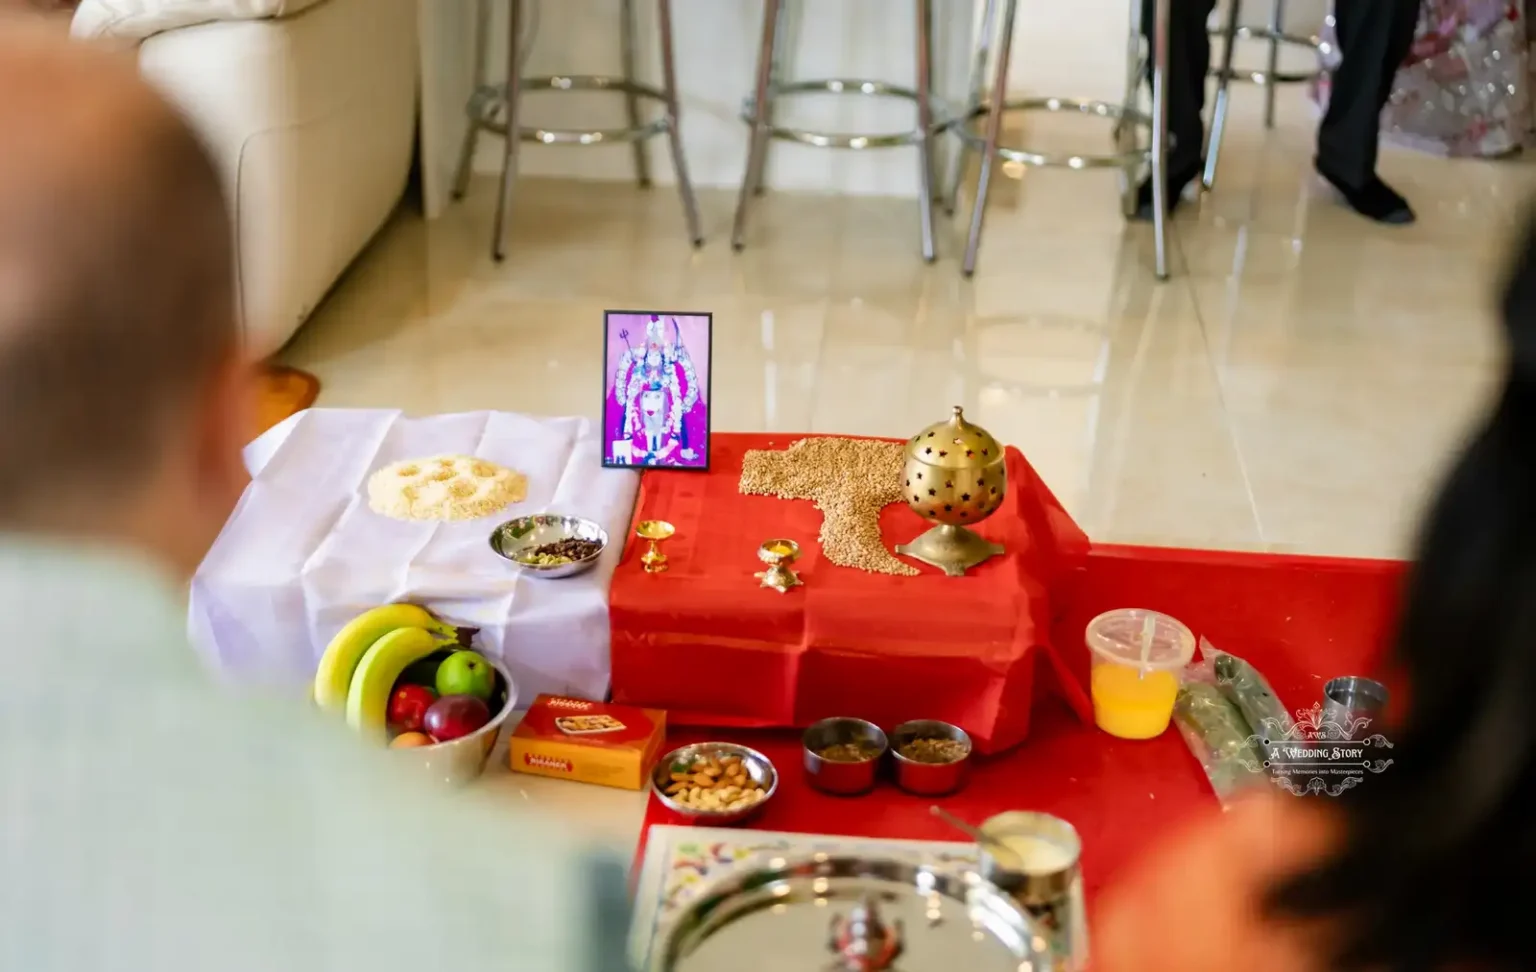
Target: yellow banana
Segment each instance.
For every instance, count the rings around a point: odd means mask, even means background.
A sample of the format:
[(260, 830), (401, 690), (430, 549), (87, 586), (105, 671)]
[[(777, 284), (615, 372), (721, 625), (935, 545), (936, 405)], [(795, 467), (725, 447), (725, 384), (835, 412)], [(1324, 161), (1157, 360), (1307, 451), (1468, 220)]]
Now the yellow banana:
[(439, 620), (419, 605), (401, 603), (376, 607), (358, 616), (341, 629), (330, 642), (317, 668), (314, 681), (314, 698), (323, 710), (340, 713), (344, 711), (353, 675), (360, 661), (369, 648), (381, 638), (395, 630), (409, 627), (418, 628), (437, 636), (443, 646), (463, 641), (467, 644), (466, 632), (472, 633), (471, 629), (458, 629)]
[(390, 695), (395, 683), (407, 666), (437, 651), (442, 645), (441, 639), (423, 628), (407, 627), (394, 630), (377, 640), (362, 657), (353, 674), (346, 701), (346, 718), (352, 727), (383, 742)]

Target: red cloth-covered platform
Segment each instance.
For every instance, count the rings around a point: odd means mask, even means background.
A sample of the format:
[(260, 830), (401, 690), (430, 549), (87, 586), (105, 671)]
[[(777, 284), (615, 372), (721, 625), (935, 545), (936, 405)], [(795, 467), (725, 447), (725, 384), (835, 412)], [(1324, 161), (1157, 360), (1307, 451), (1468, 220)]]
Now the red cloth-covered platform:
[[(678, 532), (663, 546), (671, 564), (664, 574), (646, 575), (638, 562), (646, 543), (631, 537), (609, 593), (613, 701), (669, 710), (669, 723), (745, 727), (800, 727), (830, 715), (855, 715), (888, 725), (915, 718), (939, 718), (965, 727), (981, 752), (1000, 751), (1026, 738), (1035, 699), (1054, 694), (1086, 722), (1092, 715), (1084, 685), (1071, 676), (1052, 643), (1054, 593), (1083, 564), (1088, 541), (1018, 450), (1007, 450), (1008, 494), (1003, 506), (977, 529), (1008, 551), (956, 579), (921, 564), (916, 578), (879, 575), (831, 564), (823, 558), (817, 540), (822, 516), (810, 501), (741, 495), (738, 488), (743, 458), (748, 449), (783, 450), (803, 435), (715, 435), (708, 473), (653, 470), (643, 476), (634, 520), (669, 520)], [(796, 567), (806, 585), (783, 595), (757, 586), (758, 546), (772, 537), (794, 539), (804, 552)], [(930, 526), (901, 503), (883, 510), (880, 527), (888, 548), (913, 539)]]
[[(1091, 545), (1021, 455), (1009, 449), (1009, 501), (978, 529), (1009, 551), (958, 580), (927, 569), (918, 577), (892, 578), (839, 567), (822, 561), (816, 541), (821, 516), (809, 502), (740, 496), (736, 486), (747, 449), (783, 449), (800, 436), (716, 435), (710, 473), (646, 472), (635, 519), (667, 519), (678, 529), (666, 546), (672, 569), (649, 577), (637, 561), (644, 545), (631, 541), (613, 582), (611, 596), (613, 688), (616, 701), (667, 708), (672, 746), (703, 739), (736, 740), (763, 750), (781, 771), (780, 791), (751, 825), (765, 830), (951, 840), (958, 835), (927, 813), (931, 800), (905, 795), (886, 783), (866, 797), (835, 799), (809, 790), (801, 776), (797, 727), (828, 715), (857, 715), (889, 727), (908, 718), (942, 718), (970, 730), (982, 753), (967, 789), (941, 802), (973, 821), (1013, 808), (1043, 810), (1072, 821), (1083, 837), (1086, 886), (1092, 897), (1132, 855), (1177, 821), (1217, 806), (1202, 770), (1174, 730), (1146, 743), (1116, 740), (1092, 727), (1085, 693), (1089, 662), (1082, 634), (1092, 616), (1115, 607), (1149, 607), (1176, 616), (1209, 641), (1254, 663), (1292, 709), (1316, 703), (1328, 677), (1381, 672), (1405, 566), (1396, 562)], [(783, 596), (756, 587), (756, 547), (774, 536), (800, 542), (805, 586)], [(926, 525), (898, 504), (881, 515), (887, 545), (908, 541)], [(678, 822), (653, 798), (645, 823)]]
[[(1318, 702), (1323, 682), (1336, 675), (1382, 673), (1383, 651), (1395, 616), (1404, 564), (1390, 562), (1095, 545), (1060, 582), (1053, 636), (1069, 669), (1085, 679), (1089, 659), (1080, 634), (1089, 618), (1106, 609), (1133, 605), (1170, 612), (1217, 646), (1248, 658), (1265, 674), (1288, 707), (1297, 708)], [(948, 809), (974, 821), (1013, 808), (1039, 810), (1059, 815), (1075, 825), (1084, 840), (1084, 870), (1089, 900), (1136, 852), (1179, 820), (1217, 806), (1202, 771), (1175, 730), (1147, 742), (1120, 741), (1086, 725), (1063, 706), (1047, 704), (1038, 709), (1027, 741), (1010, 751), (980, 760), (966, 790), (941, 801)], [(768, 830), (905, 838), (954, 839), (960, 836), (927, 813), (932, 800), (906, 795), (886, 783), (864, 798), (832, 798), (808, 789), (801, 776), (798, 735), (791, 732), (683, 728), (669, 733), (669, 747), (703, 739), (739, 741), (765, 751), (782, 773), (779, 794), (749, 826)], [(642, 836), (653, 823), (681, 823), (652, 798)]]

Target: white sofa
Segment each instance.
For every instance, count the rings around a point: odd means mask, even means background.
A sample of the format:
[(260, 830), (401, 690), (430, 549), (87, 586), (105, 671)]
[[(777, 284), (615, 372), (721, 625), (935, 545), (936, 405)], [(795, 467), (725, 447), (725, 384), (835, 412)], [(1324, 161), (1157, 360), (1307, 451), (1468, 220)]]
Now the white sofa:
[(219, 163), (231, 194), (237, 235), (239, 306), (247, 343), (259, 355), (275, 352), (292, 336), (341, 274), (388, 218), (407, 185), (415, 137), (418, 65), (417, 0), (81, 0), (71, 27), (76, 38), (134, 43), (144, 76), (185, 111)]

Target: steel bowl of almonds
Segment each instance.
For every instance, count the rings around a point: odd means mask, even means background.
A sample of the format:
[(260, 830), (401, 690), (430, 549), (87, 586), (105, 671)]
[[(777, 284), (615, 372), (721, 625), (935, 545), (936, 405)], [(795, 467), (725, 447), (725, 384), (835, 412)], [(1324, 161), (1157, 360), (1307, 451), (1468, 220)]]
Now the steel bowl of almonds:
[(682, 747), (671, 752), (658, 762), (652, 773), (652, 783), (656, 798), (669, 809), (702, 825), (727, 825), (743, 822), (760, 811), (773, 797), (778, 785), (778, 771), (766, 756), (748, 747), (722, 742), (705, 742)]
[(491, 534), (490, 545), (495, 553), (525, 572), (542, 578), (561, 578), (583, 573), (597, 564), (608, 543), (607, 533), (597, 523), (580, 517), (555, 514), (538, 514), (518, 518), (499, 525)]

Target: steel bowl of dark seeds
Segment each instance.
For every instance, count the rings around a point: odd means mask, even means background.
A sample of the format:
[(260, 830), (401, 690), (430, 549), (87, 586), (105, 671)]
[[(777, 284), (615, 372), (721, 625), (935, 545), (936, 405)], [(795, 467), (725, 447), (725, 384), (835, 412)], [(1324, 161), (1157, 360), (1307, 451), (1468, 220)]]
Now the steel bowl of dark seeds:
[(595, 522), (578, 517), (549, 514), (541, 514), (512, 520), (497, 527), (491, 535), (490, 546), (494, 552), (518, 568), (535, 576), (550, 578), (568, 577), (588, 570), (598, 562), (608, 543), (607, 533)]
[(821, 720), (809, 727), (803, 735), (802, 761), (806, 779), (813, 787), (828, 793), (851, 796), (868, 792), (875, 784), (881, 758), (886, 752), (888, 743), (885, 733), (877, 726), (865, 720), (848, 717), (835, 717)]
[(890, 733), (890, 744), (895, 763), (896, 781), (900, 788), (919, 795), (940, 795), (953, 792), (963, 786), (968, 775), (972, 746), (971, 738), (958, 726), (935, 720), (916, 720), (899, 725)]

